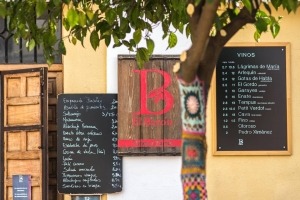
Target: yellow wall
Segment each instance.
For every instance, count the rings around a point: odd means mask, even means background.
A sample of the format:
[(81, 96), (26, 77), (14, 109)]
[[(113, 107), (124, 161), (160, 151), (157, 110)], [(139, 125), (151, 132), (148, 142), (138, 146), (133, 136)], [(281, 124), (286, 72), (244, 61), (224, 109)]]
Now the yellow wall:
[[(300, 77), (300, 26), (299, 21), (300, 17), (300, 13), (287, 15), (287, 13), (282, 11), (276, 13), (273, 10), (273, 15), (279, 16), (280, 15), (285, 16), (282, 20), (280, 33), (274, 40), (270, 32), (262, 35), (261, 42), (291, 42), (291, 109), (292, 137), (292, 156), (212, 156), (211, 114), (208, 110), (208, 131), (207, 138), (209, 146), (207, 164), (207, 172), (208, 198), (214, 200), (295, 200), (300, 199), (300, 134), (297, 133), (300, 131), (300, 108), (297, 103), (300, 103)], [(253, 36), (254, 32), (254, 25), (247, 25), (245, 29), (241, 30), (234, 36), (230, 42), (254, 42)]]
[[(291, 93), (292, 147), (292, 156), (212, 156), (212, 138), (210, 126), (211, 117), (208, 111), (208, 132), (207, 137), (209, 146), (207, 164), (207, 173), (208, 195), (210, 200), (282, 200), (295, 200), (300, 199), (300, 134), (297, 133), (300, 131), (300, 109), (297, 105), (300, 100), (300, 78), (297, 78), (300, 74), (300, 26), (299, 21), (300, 17), (300, 13), (287, 15), (286, 12), (279, 11), (278, 15), (283, 15), (281, 26), (281, 30), (275, 41), (272, 37), (270, 32), (262, 35), (261, 42), (291, 42)], [(66, 42), (67, 54), (64, 58), (64, 93), (106, 93), (106, 50), (105, 46), (102, 42), (100, 47), (95, 53), (86, 41), (85, 50), (79, 43), (75, 46)], [(253, 25), (248, 25), (244, 30), (240, 30), (238, 34), (234, 36), (231, 42), (254, 42), (253, 36), (254, 30)], [(66, 200), (71, 199), (67, 195)]]
[(80, 42), (77, 43), (76, 46), (66, 41), (67, 54), (64, 58), (64, 93), (106, 93), (106, 48), (105, 44), (101, 41), (100, 47), (95, 52), (89, 43), (89, 37), (86, 37), (85, 48), (82, 47)]
[[(67, 41), (65, 43), (67, 51), (67, 55), (63, 57), (64, 73), (64, 93), (106, 93), (106, 48), (105, 44), (101, 42), (100, 47), (95, 52), (89, 43), (89, 37), (87, 36), (84, 49), (79, 41), (75, 46)], [(70, 195), (64, 195), (64, 200), (69, 200), (71, 199)], [(103, 195), (101, 199), (105, 200), (107, 196)]]

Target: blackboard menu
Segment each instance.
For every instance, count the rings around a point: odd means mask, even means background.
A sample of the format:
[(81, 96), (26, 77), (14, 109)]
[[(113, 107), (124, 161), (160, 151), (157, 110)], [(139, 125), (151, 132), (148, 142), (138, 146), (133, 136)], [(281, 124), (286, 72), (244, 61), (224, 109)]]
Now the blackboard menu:
[(219, 58), (216, 69), (216, 82), (217, 122), (217, 151), (287, 151), (287, 110), (286, 67), (286, 47), (278, 46), (264, 47), (260, 46), (252, 47), (225, 47), (222, 51)]
[(58, 143), (57, 151), (58, 187), (59, 193), (76, 194), (111, 193), (122, 191), (122, 159), (117, 154), (117, 94), (62, 94), (58, 96), (58, 108), (57, 112), (58, 120)]

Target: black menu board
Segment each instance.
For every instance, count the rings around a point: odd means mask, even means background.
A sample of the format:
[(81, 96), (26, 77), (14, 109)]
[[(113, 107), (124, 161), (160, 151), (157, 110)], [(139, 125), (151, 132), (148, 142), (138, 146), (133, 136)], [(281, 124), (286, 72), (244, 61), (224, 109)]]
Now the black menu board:
[(122, 191), (122, 159), (117, 154), (117, 94), (62, 94), (58, 96), (58, 107), (57, 111), (58, 121), (57, 151), (58, 189), (59, 193), (76, 194), (111, 193)]
[(216, 68), (216, 122), (217, 134), (216, 151), (288, 151), (287, 116), (287, 82), (286, 77), (287, 69), (286, 46), (240, 46), (238, 47), (224, 47), (220, 55)]

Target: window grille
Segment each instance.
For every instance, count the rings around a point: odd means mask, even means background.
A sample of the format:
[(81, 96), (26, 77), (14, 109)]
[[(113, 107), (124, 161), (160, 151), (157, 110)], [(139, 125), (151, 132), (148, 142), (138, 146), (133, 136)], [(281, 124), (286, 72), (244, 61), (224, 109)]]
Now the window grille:
[[(41, 48), (35, 47), (32, 51), (28, 51), (26, 47), (26, 42), (21, 37), (19, 40), (19, 44), (16, 44), (13, 39), (13, 33), (8, 32), (8, 27), (9, 19), (0, 17), (0, 64), (33, 64), (46, 63), (43, 54), (43, 49)], [(47, 23), (47, 17), (48, 13), (45, 14), (38, 18), (36, 21), (37, 26), (41, 27), (43, 24)], [(57, 38), (61, 38), (62, 33), (61, 24), (61, 20), (59, 20), (57, 25), (57, 29), (56, 34)], [(55, 56), (54, 64), (58, 64), (62, 63), (62, 55), (60, 54)], [(57, 45), (55, 48), (57, 49)]]

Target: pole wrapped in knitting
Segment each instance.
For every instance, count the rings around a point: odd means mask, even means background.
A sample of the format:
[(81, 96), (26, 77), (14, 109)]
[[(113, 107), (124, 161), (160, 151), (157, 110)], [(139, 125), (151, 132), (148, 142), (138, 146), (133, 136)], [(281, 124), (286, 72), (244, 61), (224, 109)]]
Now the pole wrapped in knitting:
[(187, 200), (207, 200), (206, 179), (206, 155), (207, 151), (206, 138), (206, 108), (207, 96), (209, 87), (201, 80), (196, 76), (192, 82), (188, 83), (177, 77), (179, 85), (181, 106), (182, 130), (182, 163), (181, 178), (183, 187), (184, 199)]

